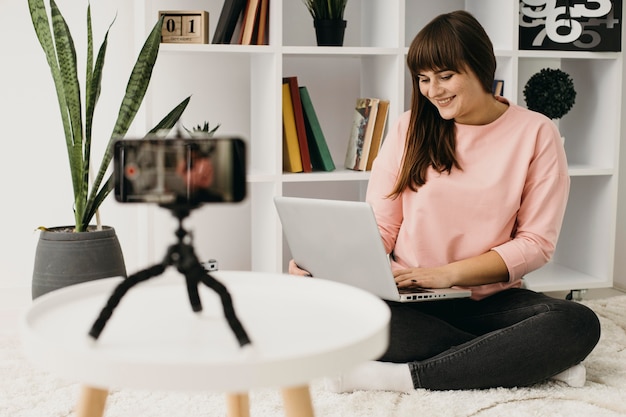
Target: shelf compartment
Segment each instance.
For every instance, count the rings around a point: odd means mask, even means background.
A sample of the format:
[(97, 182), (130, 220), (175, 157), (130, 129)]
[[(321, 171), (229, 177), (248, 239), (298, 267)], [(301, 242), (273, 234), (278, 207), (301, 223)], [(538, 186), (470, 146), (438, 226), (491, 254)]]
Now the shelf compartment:
[(520, 58), (519, 65), (518, 102), (525, 106), (523, 90), (529, 78), (544, 68), (560, 68), (572, 77), (577, 94), (574, 106), (563, 118), (555, 121), (565, 139), (565, 147), (569, 163), (574, 165), (593, 166), (612, 168), (616, 165), (617, 145), (615, 138), (619, 136), (619, 113), (614, 110), (620, 108), (620, 97), (614, 91), (621, 91), (620, 72), (622, 63), (613, 59), (598, 59), (540, 58)]
[(525, 287), (536, 292), (545, 292), (571, 290), (599, 288), (608, 288), (612, 286), (610, 277), (604, 276), (594, 276), (564, 266), (554, 262), (552, 262), (539, 269), (525, 276), (524, 281)]
[[(343, 47), (330, 47), (336, 49), (341, 49), (347, 47), (399, 47), (399, 40), (397, 23), (400, 19), (400, 0), (361, 0), (357, 1), (347, 1), (344, 17), (347, 23)], [(313, 47), (317, 45), (313, 19), (302, 1), (296, 0), (284, 0), (282, 4), (282, 17), (283, 29), (282, 44), (286, 46), (309, 46)]]
[(614, 256), (615, 218), (615, 212), (614, 197), (616, 181), (615, 176), (590, 176), (586, 177), (571, 177), (571, 187), (565, 216), (553, 261), (558, 264), (591, 276), (611, 280)]
[(305, 85), (309, 92), (335, 165), (339, 170), (344, 167), (345, 157), (353, 121), (354, 109), (358, 97), (374, 97), (390, 100), (388, 126), (395, 120), (402, 104), (401, 85), (399, 81), (402, 62), (398, 56), (344, 56), (290, 55), (283, 57), (283, 76), (297, 76), (299, 85)]

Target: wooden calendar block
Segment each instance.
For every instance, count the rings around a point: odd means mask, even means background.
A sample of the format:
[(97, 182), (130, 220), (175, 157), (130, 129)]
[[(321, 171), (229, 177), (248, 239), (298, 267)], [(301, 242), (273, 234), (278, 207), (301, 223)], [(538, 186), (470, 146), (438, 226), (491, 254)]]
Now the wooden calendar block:
[(163, 16), (164, 18), (161, 41), (163, 43), (209, 43), (208, 35), (209, 19), (209, 14), (205, 11), (159, 11), (159, 17)]
[(182, 36), (182, 16), (178, 15), (165, 15), (162, 28), (162, 39), (175, 36)]

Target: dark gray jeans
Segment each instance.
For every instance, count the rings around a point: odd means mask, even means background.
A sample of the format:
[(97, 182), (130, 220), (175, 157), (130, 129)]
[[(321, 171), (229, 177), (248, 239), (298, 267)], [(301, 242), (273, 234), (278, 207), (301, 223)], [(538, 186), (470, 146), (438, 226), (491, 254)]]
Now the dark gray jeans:
[(388, 350), (379, 360), (388, 362), (409, 363), (413, 381), (415, 387), (436, 390), (472, 389), (524, 386), (535, 384), (561, 372), (580, 362), (592, 351), (600, 338), (600, 326), (598, 318), (592, 310), (577, 302), (557, 299), (525, 289), (509, 289), (480, 300), (458, 299), (416, 303), (387, 302), (391, 309), (390, 344)]

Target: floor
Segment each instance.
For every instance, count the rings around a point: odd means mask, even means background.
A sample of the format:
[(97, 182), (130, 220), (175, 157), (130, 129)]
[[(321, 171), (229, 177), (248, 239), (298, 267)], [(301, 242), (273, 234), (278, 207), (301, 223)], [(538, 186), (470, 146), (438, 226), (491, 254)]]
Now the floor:
[(7, 334), (15, 332), (20, 314), (30, 305), (31, 301), (30, 288), (4, 288), (0, 290), (0, 334), (4, 333)]
[[(8, 288), (0, 289), (0, 333), (14, 333), (17, 327), (18, 321), (20, 316), (31, 303), (31, 297), (30, 288), (22, 287), (24, 288)], [(595, 299), (604, 298), (626, 294), (626, 292), (610, 288), (604, 288), (602, 289), (590, 289), (583, 294), (583, 299)], [(565, 298), (569, 292), (563, 291), (561, 292), (551, 292), (547, 294), (557, 298)]]

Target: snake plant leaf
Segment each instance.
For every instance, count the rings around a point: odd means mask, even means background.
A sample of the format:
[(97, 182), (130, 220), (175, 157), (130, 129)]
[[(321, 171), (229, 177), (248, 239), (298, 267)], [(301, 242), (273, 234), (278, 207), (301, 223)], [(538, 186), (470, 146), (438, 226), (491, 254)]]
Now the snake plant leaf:
[(68, 150), (71, 145), (71, 127), (68, 114), (64, 111), (65, 107), (65, 93), (63, 87), (63, 81), (56, 55), (56, 49), (55, 49), (50, 28), (50, 24), (43, 0), (30, 0), (28, 1), (31, 18), (37, 37), (44, 52), (54, 81), (59, 106)]
[(88, 201), (86, 210), (84, 216), (82, 220), (82, 228), (86, 231), (92, 218), (95, 216), (96, 212), (102, 203), (114, 188), (114, 180), (113, 175), (110, 175), (106, 182), (98, 192), (93, 198), (93, 200)]
[(176, 123), (180, 118), (185, 110), (190, 100), (191, 95), (184, 100), (180, 103), (171, 111), (152, 129), (148, 132), (148, 136), (149, 135), (155, 134), (160, 131), (165, 130), (169, 131)]
[[(95, 64), (91, 70), (87, 69), (86, 80), (87, 80), (86, 99), (85, 134), (85, 154), (84, 158), (85, 164), (85, 183), (88, 183), (90, 170), (89, 167), (91, 159), (91, 148), (93, 117), (98, 100), (100, 95), (103, 70), (108, 43), (108, 38), (110, 30), (115, 20), (114, 18), (106, 32), (102, 43), (99, 48)], [(102, 201), (94, 203), (85, 197), (87, 203), (81, 221), (88, 224)], [(88, 64), (88, 68), (93, 65), (93, 57), (92, 40), (90, 32), (88, 30)], [(88, 28), (92, 27), (91, 26), (90, 12), (88, 8)], [(93, 211), (94, 214), (89, 214)]]
[(65, 20), (61, 14), (54, 0), (50, 0), (54, 41), (56, 47), (59, 69), (63, 75), (63, 88), (65, 92), (67, 110), (69, 114), (72, 127), (72, 132), (73, 146), (81, 145), (82, 135), (81, 103), (80, 90), (77, 71), (77, 62), (76, 53), (72, 36)]
[(65, 94), (65, 109), (61, 109), (68, 113), (71, 126), (71, 144), (68, 149), (70, 166), (75, 197), (74, 202), (75, 212), (77, 216), (82, 212), (88, 190), (84, 180), (85, 176), (83, 154), (83, 137), (82, 112), (79, 81), (78, 81), (76, 53), (73, 40), (69, 29), (54, 0), (50, 0), (53, 33), (59, 67), (63, 81), (63, 87)]
[(146, 40), (141, 50), (128, 82), (125, 95), (122, 102), (114, 129), (111, 138), (123, 137), (126, 133), (136, 114), (145, 95), (158, 54), (161, 39), (163, 16), (157, 22)]
[(87, 14), (87, 47), (85, 76), (86, 84), (85, 88), (86, 92), (85, 99), (86, 99), (85, 108), (85, 132), (83, 152), (83, 182), (87, 184), (89, 183), (89, 177), (91, 156), (91, 130), (90, 115), (92, 119), (95, 106), (95, 103), (90, 96), (93, 94), (92, 90), (94, 86), (92, 85), (93, 65), (93, 35), (91, 13), (91, 6), (88, 1)]
[[(104, 38), (97, 55), (95, 65), (93, 63), (93, 47), (91, 31), (88, 32), (89, 47), (88, 53), (86, 93), (86, 114), (85, 118), (86, 132), (86, 137), (87, 141), (91, 141), (92, 133), (93, 116), (101, 91), (101, 84), (104, 64), (108, 43), (108, 38), (110, 30), (116, 19), (114, 19), (109, 26), (105, 34)], [(91, 18), (88, 18), (88, 26), (91, 27)]]

